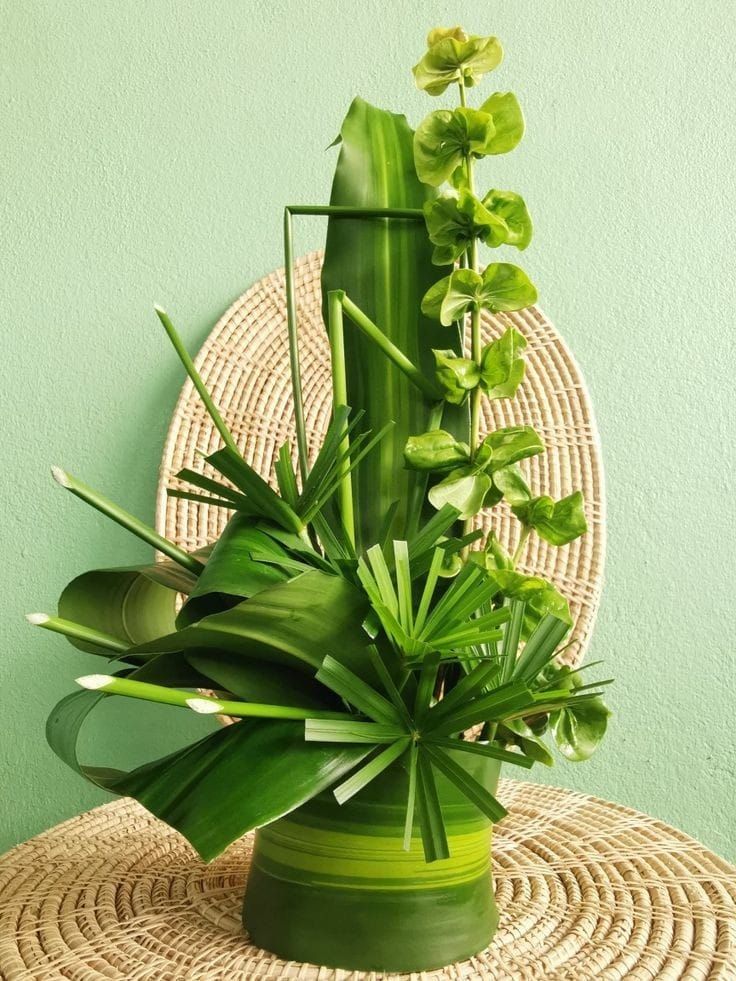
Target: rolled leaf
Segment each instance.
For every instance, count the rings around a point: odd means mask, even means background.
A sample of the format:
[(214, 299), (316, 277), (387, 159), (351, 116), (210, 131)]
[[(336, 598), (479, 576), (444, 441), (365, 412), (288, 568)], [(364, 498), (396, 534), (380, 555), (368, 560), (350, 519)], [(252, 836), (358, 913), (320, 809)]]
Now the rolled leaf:
[(373, 674), (365, 649), (369, 639), (361, 626), (369, 609), (365, 595), (348, 581), (315, 570), (262, 590), (251, 598), (224, 612), (212, 615), (178, 631), (132, 649), (130, 656), (145, 660), (153, 654), (169, 651), (226, 650), (240, 656), (285, 666), (314, 676), (328, 652), (363, 677)]
[[(162, 585), (152, 577), (149, 566), (94, 570), (76, 577), (63, 591), (58, 602), (59, 616), (110, 635), (127, 646), (145, 643), (174, 629), (176, 594), (174, 590)], [(67, 637), (72, 645), (83, 651), (110, 656), (109, 650), (76, 638)]]

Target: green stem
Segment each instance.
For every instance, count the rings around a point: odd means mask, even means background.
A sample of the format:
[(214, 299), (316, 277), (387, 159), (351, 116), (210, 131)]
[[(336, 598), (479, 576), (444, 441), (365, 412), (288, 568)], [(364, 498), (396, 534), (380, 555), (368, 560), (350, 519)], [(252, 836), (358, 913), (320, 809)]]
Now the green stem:
[(354, 206), (320, 205), (288, 205), (286, 211), (293, 215), (308, 216), (326, 216), (340, 218), (382, 218), (424, 221), (424, 214), (422, 209), (404, 208), (373, 208)]
[(431, 401), (439, 401), (442, 397), (442, 393), (422, 372), (380, 329), (359, 307), (343, 294), (341, 302), (345, 312), (353, 323), (376, 344), (376, 345), (413, 384)]
[(52, 467), (52, 474), (57, 483), (123, 527), (197, 576), (204, 570), (204, 564), (184, 551), (172, 542), (160, 535), (153, 529), (102, 495), (58, 467)]
[(42, 628), (62, 635), (107, 649), (112, 653), (124, 652), (128, 649), (127, 645), (114, 636), (62, 618), (50, 616), (44, 613), (34, 613), (25, 615), (28, 622)]
[(167, 313), (160, 306), (155, 306), (155, 311), (185, 369), (214, 424), (226, 445), (239, 455), (239, 451), (229, 430), (213, 401), (179, 335), (173, 325)]
[[(340, 291), (329, 291), (328, 296), (328, 326), (331, 355), (333, 398), (333, 414), (338, 406), (347, 406), (347, 384), (344, 339), (343, 305), (344, 294)], [(355, 547), (355, 526), (353, 504), (352, 481), (349, 465), (349, 457), (346, 455), (341, 466), (341, 476), (338, 491), (338, 500), (342, 523), (351, 545)], [(340, 443), (340, 452), (347, 454), (350, 446), (348, 433)]]
[(283, 229), (285, 272), (287, 324), (289, 347), (289, 358), (295, 421), (295, 426), (300, 473), (303, 487), (309, 474), (308, 449), (304, 416), (304, 408), (298, 345), (298, 326), (297, 321), (293, 262), (292, 209), (287, 207), (284, 212), (284, 225)]
[(331, 712), (304, 708), (235, 701), (213, 698), (178, 689), (107, 675), (100, 674), (81, 677), (76, 682), (83, 688), (162, 704), (166, 704), (190, 709), (202, 714), (219, 714), (241, 717), (305, 720), (315, 718), (354, 721), (354, 716), (345, 713)]
[(523, 525), (518, 543), (512, 557), (512, 563), (515, 568), (523, 552), (523, 550), (530, 535), (531, 531), (531, 527), (527, 525)]

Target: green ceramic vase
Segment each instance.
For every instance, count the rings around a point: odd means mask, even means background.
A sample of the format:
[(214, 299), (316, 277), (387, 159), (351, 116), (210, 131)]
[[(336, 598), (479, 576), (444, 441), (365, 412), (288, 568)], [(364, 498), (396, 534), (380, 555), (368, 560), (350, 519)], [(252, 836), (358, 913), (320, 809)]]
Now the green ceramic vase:
[[(403, 849), (407, 773), (398, 765), (391, 768), (348, 803), (340, 806), (328, 791), (292, 813), (257, 832), (243, 910), (244, 924), (253, 943), (285, 959), (353, 970), (408, 973), (437, 968), (474, 955), (489, 945), (498, 921), (491, 876), (491, 824), (441, 774), (436, 774), (451, 854), (448, 859), (426, 864), (418, 831), (408, 852)], [(471, 756), (463, 765), (493, 793), (498, 781), (498, 762)]]

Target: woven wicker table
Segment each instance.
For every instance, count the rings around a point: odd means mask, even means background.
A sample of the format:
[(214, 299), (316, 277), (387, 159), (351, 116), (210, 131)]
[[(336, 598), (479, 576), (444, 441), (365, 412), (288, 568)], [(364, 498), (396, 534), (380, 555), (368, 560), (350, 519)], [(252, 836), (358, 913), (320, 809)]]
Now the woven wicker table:
[[(496, 889), (502, 924), (492, 946), (476, 958), (420, 977), (466, 979), (676, 979), (736, 979), (736, 870), (683, 833), (629, 809), (565, 790), (503, 780), (499, 795), (512, 812), (497, 828), (495, 848)], [(302, 981), (378, 977), (284, 962), (249, 944), (240, 924), (240, 906), (249, 864), (251, 837), (245, 837), (212, 865), (203, 865), (183, 839), (131, 801), (122, 799), (66, 822), (12, 850), (0, 859), (0, 976), (4, 979), (123, 979), (127, 981), (197, 979), (298, 979)]]

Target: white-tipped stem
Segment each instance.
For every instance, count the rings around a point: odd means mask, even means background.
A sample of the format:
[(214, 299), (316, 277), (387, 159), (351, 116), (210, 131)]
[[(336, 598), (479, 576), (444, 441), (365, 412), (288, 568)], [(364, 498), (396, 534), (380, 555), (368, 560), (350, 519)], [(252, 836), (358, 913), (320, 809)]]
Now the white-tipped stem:
[(63, 487), (70, 488), (70, 482), (68, 474), (61, 468), (57, 466), (51, 466), (51, 473), (54, 480)]
[(224, 442), (234, 453), (240, 455), (236, 444), (218, 409), (214, 403), (178, 333), (166, 311), (159, 306), (155, 306), (155, 311), (186, 371), (201, 399), (208, 413)]
[(126, 651), (130, 645), (119, 638), (94, 628), (58, 617), (50, 616), (44, 613), (26, 614), (27, 621), (46, 630), (52, 631), (112, 653), (118, 653)]
[(186, 700), (187, 706), (195, 712), (201, 714), (216, 714), (222, 711), (222, 707), (219, 702), (203, 698), (198, 698), (194, 697)]
[(167, 556), (197, 577), (203, 570), (204, 564), (181, 549), (172, 542), (160, 535), (152, 528), (110, 500), (70, 474), (57, 467), (52, 467), (52, 474), (58, 483), (73, 494)]
[(43, 625), (47, 623), (50, 619), (49, 615), (44, 613), (30, 613), (25, 615), (26, 620), (30, 623), (34, 625)]
[(102, 690), (115, 681), (114, 677), (109, 675), (97, 674), (83, 676), (76, 679), (76, 683), (81, 687), (90, 690)]

